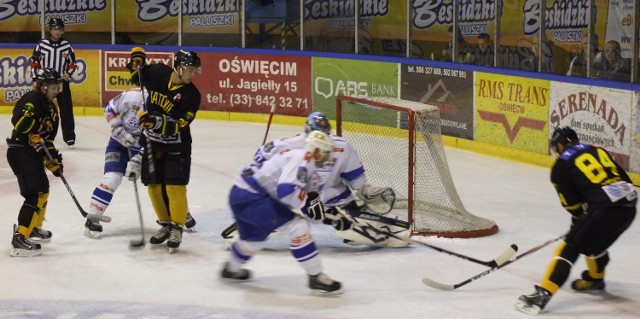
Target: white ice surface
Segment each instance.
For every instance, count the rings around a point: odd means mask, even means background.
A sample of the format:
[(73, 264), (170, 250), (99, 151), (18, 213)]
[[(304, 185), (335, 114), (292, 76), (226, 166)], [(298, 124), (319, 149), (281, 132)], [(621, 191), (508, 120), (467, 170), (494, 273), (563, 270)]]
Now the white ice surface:
[[(543, 275), (555, 244), (452, 292), (435, 290), (420, 283), (424, 276), (447, 283), (456, 283), (483, 271), (485, 267), (420, 246), (397, 249), (381, 249), (350, 247), (341, 243), (328, 226), (314, 225), (314, 232), (326, 273), (344, 283), (345, 293), (337, 297), (320, 297), (308, 294), (305, 274), (290, 254), (285, 239), (276, 239), (247, 265), (256, 275), (251, 282), (227, 283), (219, 280), (219, 272), (227, 254), (219, 234), (232, 220), (227, 204), (227, 195), (234, 177), (251, 158), (264, 134), (265, 124), (197, 120), (192, 124), (194, 140), (192, 173), (188, 193), (190, 211), (197, 220), (197, 233), (185, 233), (178, 253), (168, 254), (166, 249), (147, 246), (137, 250), (128, 249), (129, 240), (139, 238), (139, 227), (132, 182), (124, 181), (107, 212), (114, 220), (104, 226), (103, 239), (95, 240), (83, 237), (84, 220), (60, 180), (51, 176), (51, 190), (45, 227), (53, 232), (53, 240), (43, 246), (43, 256), (31, 258), (9, 258), (12, 229), (22, 202), (16, 181), (6, 162), (6, 143), (0, 143), (0, 237), (4, 242), (0, 251), (0, 318), (382, 318), (528, 318), (512, 308), (518, 296), (531, 291)], [(491, 259), (515, 242), (522, 252), (568, 230), (569, 214), (563, 211), (548, 180), (549, 169), (501, 160), (454, 149), (447, 149), (447, 157), (458, 192), (469, 211), (496, 221), (500, 228), (499, 233), (485, 238), (467, 239), (423, 239), (432, 244), (480, 259)], [(545, 318), (640, 318), (640, 248), (640, 227), (637, 220), (610, 250), (611, 261), (607, 271), (607, 294), (588, 295), (571, 292), (568, 282), (554, 297), (543, 313)], [(81, 204), (87, 209), (92, 190), (102, 177), (103, 155), (108, 136), (107, 124), (102, 117), (76, 117), (77, 146), (69, 148), (58, 138), (57, 144), (64, 156), (65, 175)], [(154, 214), (144, 187), (139, 187), (147, 240), (157, 229)], [(271, 126), (270, 138), (289, 136), (300, 131), (301, 127)], [(582, 258), (576, 263), (569, 281), (575, 279), (586, 268)], [(9, 115), (1, 115), (1, 131), (8, 136), (10, 130)]]

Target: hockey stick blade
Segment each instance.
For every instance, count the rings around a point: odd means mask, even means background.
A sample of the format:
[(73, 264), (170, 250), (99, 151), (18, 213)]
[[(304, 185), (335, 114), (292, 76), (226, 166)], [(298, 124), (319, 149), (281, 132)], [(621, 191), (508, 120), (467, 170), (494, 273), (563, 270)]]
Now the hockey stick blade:
[(430, 287), (441, 290), (450, 291), (456, 289), (472, 282), (489, 274), (514, 262), (547, 246), (548, 245), (553, 243), (564, 238), (566, 235), (562, 235), (532, 248), (525, 252), (511, 259), (509, 259), (505, 262), (482, 272), (471, 277), (465, 280), (455, 284), (447, 284), (441, 283), (426, 277), (422, 278), (422, 283)]
[(145, 241), (144, 237), (139, 240), (130, 240), (129, 247), (132, 248), (139, 248), (145, 246)]
[(402, 237), (395, 234), (380, 230), (370, 226), (366, 227), (370, 229), (379, 234), (386, 235), (411, 244), (424, 246), (435, 250), (439, 252), (443, 253), (482, 265), (490, 267), (495, 267), (505, 263), (514, 256), (517, 252), (519, 246), (512, 244), (501, 254), (496, 258), (490, 261), (481, 260), (455, 252), (417, 240)]
[[(75, 204), (79, 210), (82, 216), (89, 219), (102, 221), (107, 223), (111, 221), (111, 217), (107, 216), (104, 216), (96, 214), (90, 214), (85, 211), (80, 204), (77, 199), (69, 184), (63, 174), (60, 171), (60, 176), (59, 176)], [(49, 161), (53, 163), (58, 163), (57, 159), (54, 159), (47, 147), (43, 143), (42, 147)]]
[[(458, 253), (424, 242), (396, 235), (396, 234), (375, 228), (369, 224), (360, 222), (360, 215), (355, 216), (356, 211), (352, 217), (352, 211), (347, 211), (336, 206), (336, 210), (352, 222), (365, 228), (384, 236), (392, 237), (398, 240), (411, 244), (423, 246), (433, 249), (437, 251), (469, 261), (486, 266), (491, 267), (502, 264), (512, 258), (516, 253), (518, 249), (517, 245), (511, 244), (509, 248), (495, 259), (490, 261), (481, 260)], [(381, 219), (386, 217), (382, 216), (375, 221), (382, 221)], [(362, 220), (367, 220), (367, 218), (362, 218)], [(373, 215), (367, 213), (368, 216)]]

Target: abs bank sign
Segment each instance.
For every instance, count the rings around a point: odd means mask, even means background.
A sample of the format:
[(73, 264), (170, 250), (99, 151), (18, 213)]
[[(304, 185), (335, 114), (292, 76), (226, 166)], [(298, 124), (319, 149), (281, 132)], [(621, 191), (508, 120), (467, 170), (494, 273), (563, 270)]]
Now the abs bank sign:
[(351, 96), (377, 96), (398, 97), (398, 86), (397, 82), (398, 72), (398, 64), (385, 62), (366, 61), (326, 58), (314, 58), (312, 68), (312, 77), (314, 110), (321, 111), (333, 115), (335, 110), (336, 96), (342, 95)]

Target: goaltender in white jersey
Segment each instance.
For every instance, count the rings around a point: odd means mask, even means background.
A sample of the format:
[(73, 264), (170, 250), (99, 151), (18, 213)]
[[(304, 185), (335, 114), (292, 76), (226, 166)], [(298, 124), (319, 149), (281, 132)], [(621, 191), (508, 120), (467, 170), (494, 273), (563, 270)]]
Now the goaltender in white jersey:
[[(384, 229), (402, 237), (408, 237), (409, 229), (378, 221), (360, 220), (361, 225), (351, 225), (351, 219), (341, 218), (340, 213), (334, 208), (339, 207), (347, 210), (363, 210), (380, 215), (387, 214), (393, 207), (395, 196), (392, 189), (385, 187), (379, 187), (368, 184), (364, 166), (357, 152), (349, 142), (340, 136), (332, 135), (334, 147), (329, 159), (322, 168), (318, 168), (316, 178), (320, 179), (317, 184), (323, 185), (320, 192), (321, 201), (327, 208), (326, 218), (322, 222), (333, 226), (336, 230), (339, 237), (344, 239), (345, 243), (352, 245), (364, 245), (391, 247), (406, 247), (407, 243), (398, 239), (379, 234), (367, 229), (366, 225), (372, 226), (377, 229)], [(305, 125), (305, 133), (282, 139), (272, 141), (262, 146), (255, 152), (254, 159), (255, 163), (263, 163), (277, 154), (290, 149), (303, 149), (305, 145), (305, 140), (308, 133), (316, 129), (330, 134), (331, 128), (328, 120), (322, 112), (313, 112), (307, 118)], [(365, 203), (363, 207), (357, 206), (352, 190), (356, 191), (356, 196)]]

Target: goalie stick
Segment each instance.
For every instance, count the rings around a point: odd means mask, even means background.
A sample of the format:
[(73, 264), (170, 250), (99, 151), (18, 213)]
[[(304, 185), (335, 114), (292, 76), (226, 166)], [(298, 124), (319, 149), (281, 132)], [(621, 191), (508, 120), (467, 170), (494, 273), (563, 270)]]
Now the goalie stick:
[(438, 282), (426, 277), (423, 278), (422, 281), (427, 286), (437, 289), (451, 291), (470, 283), (512, 263), (547, 246), (559, 240), (563, 239), (566, 235), (562, 235), (532, 248), (525, 252), (513, 258), (502, 264), (493, 267), (480, 273), (465, 280), (459, 283), (453, 284), (445, 284)]
[(365, 228), (373, 231), (381, 235), (385, 235), (411, 244), (424, 246), (446, 254), (489, 267), (495, 267), (503, 264), (509, 261), (516, 253), (518, 249), (517, 245), (511, 243), (510, 247), (497, 257), (490, 261), (481, 260), (458, 253), (436, 246), (420, 241), (409, 238), (404, 238), (393, 233), (378, 229), (368, 224), (364, 225), (354, 218), (362, 218), (357, 216), (359, 212), (354, 212), (353, 217), (350, 211), (348, 212), (340, 208), (335, 208), (353, 222)]
[[(87, 213), (82, 207), (75, 196), (70, 186), (61, 171), (59, 177), (60, 177), (73, 200), (83, 217), (92, 220), (96, 220), (108, 223), (111, 221), (111, 217), (98, 214)], [(46, 155), (49, 160), (54, 163), (59, 164), (58, 161), (53, 158), (47, 147), (43, 144), (42, 146)]]
[[(224, 239), (230, 239), (234, 236), (231, 235), (237, 230), (237, 224), (234, 222), (222, 231), (220, 235)], [(275, 103), (271, 108), (266, 128), (262, 143), (261, 145), (265, 145), (275, 111)]]

